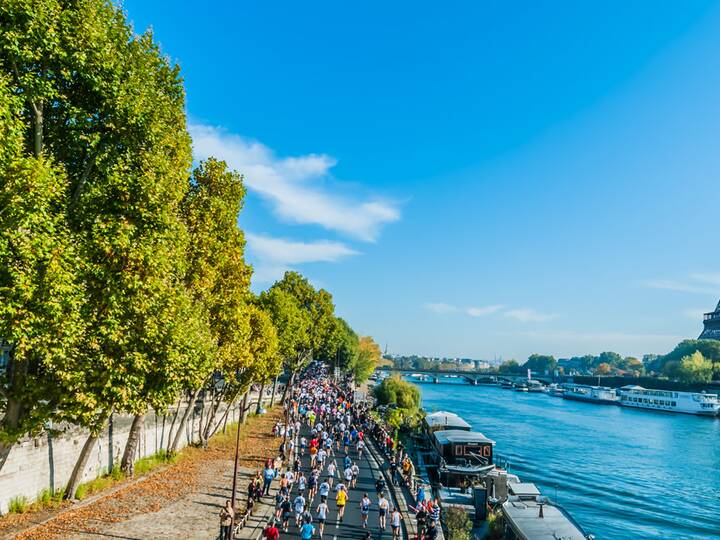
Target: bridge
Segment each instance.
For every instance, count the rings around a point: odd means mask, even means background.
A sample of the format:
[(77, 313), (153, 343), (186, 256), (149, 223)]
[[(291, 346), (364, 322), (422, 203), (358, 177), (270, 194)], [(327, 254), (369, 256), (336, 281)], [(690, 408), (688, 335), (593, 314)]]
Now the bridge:
[[(384, 366), (376, 369), (376, 373), (384, 372), (387, 373), (397, 373), (410, 376), (415, 375), (420, 375), (419, 380), (430, 380), (434, 383), (440, 383), (441, 379), (454, 378), (460, 378), (472, 385), (495, 384), (499, 382), (506, 381), (514, 383), (519, 383), (527, 380), (527, 377), (507, 374), (500, 375), (464, 370), (413, 369), (408, 369)], [(554, 381), (550, 377), (537, 376), (533, 375), (533, 379), (548, 384)]]

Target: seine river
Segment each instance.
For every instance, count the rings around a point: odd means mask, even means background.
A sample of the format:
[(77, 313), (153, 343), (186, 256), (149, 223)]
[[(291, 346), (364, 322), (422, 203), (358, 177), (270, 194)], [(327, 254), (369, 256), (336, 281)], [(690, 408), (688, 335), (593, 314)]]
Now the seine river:
[(529, 394), (487, 386), (474, 387), (460, 383), (439, 384), (419, 383), (425, 410), (448, 410), (461, 415), (477, 430), (496, 442), (495, 453), (510, 460), (510, 471), (526, 481), (535, 482), (544, 495), (555, 498), (591, 533), (599, 539), (663, 538), (682, 539), (720, 538), (720, 420), (689, 415), (630, 410), (622, 407), (587, 404), (541, 394)]

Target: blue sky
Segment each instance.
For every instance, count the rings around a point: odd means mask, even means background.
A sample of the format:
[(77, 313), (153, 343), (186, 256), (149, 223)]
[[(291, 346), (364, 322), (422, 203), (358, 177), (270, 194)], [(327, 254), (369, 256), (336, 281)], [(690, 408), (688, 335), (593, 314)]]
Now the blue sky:
[(371, 335), (391, 352), (490, 358), (524, 358), (535, 351), (563, 356), (615, 350), (622, 354), (665, 353), (681, 339), (699, 335), (701, 313), (714, 307), (720, 295), (720, 4), (708, 1), (662, 2), (478, 2), (214, 2), (210, 10), (204, 2), (125, 0), (124, 6), (138, 31), (152, 26), (164, 52), (180, 65), (186, 81), (188, 110), (197, 159), (216, 154), (246, 175), (249, 194), (238, 223), (248, 234), (248, 257), (256, 269), (254, 288), (265, 288), (287, 268), (297, 269), (333, 293), (339, 313), (359, 332)]

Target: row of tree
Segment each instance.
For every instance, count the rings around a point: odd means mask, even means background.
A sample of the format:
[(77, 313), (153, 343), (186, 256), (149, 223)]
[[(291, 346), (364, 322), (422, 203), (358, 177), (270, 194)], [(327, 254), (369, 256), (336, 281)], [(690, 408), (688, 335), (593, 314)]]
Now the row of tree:
[(176, 451), (195, 400), (210, 403), (199, 430), (204, 443), (220, 425), (217, 414), (222, 405), (246, 396), (251, 383), (269, 384), (285, 367), (292, 375), (313, 358), (335, 359), (359, 379), (369, 376), (380, 352), (369, 338), (359, 338), (346, 322), (335, 316), (332, 296), (293, 271), (258, 296), (249, 289), (252, 270), (244, 258), (245, 239), (236, 222), (246, 193), (241, 176), (213, 158), (192, 169), (191, 142), (186, 127), (184, 89), (178, 68), (162, 55), (151, 34), (135, 35), (121, 10), (108, 0), (26, 2), (11, 0), (0, 3), (0, 336), (9, 348), (9, 360), (0, 373), (0, 469), (17, 439), (61, 423), (83, 426), (91, 432), (79, 456), (65, 495), (73, 496), (95, 442), (114, 411), (135, 415), (122, 463), (123, 470), (130, 473), (145, 413), (151, 408), (163, 412), (176, 403), (189, 403), (181, 418), (174, 417), (168, 451)]
[(604, 375), (659, 375), (687, 383), (708, 382), (712, 380), (720, 380), (720, 341), (704, 339), (705, 340), (685, 340), (677, 345), (671, 352), (665, 355), (647, 355), (641, 360), (634, 357), (624, 357), (617, 353), (609, 351), (596, 355), (586, 355), (558, 361), (554, 356), (533, 354), (522, 364), (514, 360), (507, 360), (498, 367), (498, 373), (524, 374), (529, 369), (536, 373), (551, 373), (556, 369), (560, 372), (576, 371), (583, 374)]

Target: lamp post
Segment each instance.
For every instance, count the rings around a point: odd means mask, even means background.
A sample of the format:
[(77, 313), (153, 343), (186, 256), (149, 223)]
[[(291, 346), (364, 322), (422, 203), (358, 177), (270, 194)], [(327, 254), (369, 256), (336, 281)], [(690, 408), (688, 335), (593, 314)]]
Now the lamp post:
[(231, 522), (231, 526), (230, 530), (231, 538), (234, 536), (235, 514), (236, 491), (237, 487), (237, 473), (239, 457), (240, 422), (239, 421), (237, 425), (236, 444), (232, 487), (231, 502), (231, 507), (233, 511)]

